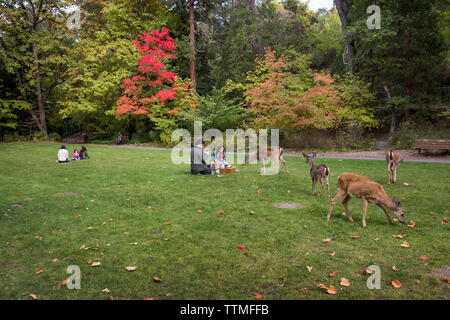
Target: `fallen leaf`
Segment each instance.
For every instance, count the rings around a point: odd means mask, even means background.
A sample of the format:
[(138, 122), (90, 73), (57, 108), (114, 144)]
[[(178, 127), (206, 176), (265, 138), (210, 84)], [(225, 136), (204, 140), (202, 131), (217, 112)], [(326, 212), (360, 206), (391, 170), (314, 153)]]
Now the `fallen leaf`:
[(223, 210), (219, 210), (221, 211), (218, 211), (218, 215), (223, 214)]
[(347, 287), (350, 286), (350, 282), (349, 280), (345, 278), (341, 278), (341, 280), (340, 285), (343, 286)]
[(126, 269), (126, 271), (135, 271), (137, 267), (133, 266), (127, 266)]
[(441, 223), (444, 224), (448, 224), (448, 219), (447, 218), (443, 218)]
[(396, 280), (394, 280), (393, 282), (392, 280), (392, 285), (394, 288), (398, 288), (402, 287), (402, 285), (400, 281)]
[(368, 270), (364, 269), (360, 271), (360, 274), (364, 275), (368, 272), (366, 271)]
[(411, 220), (409, 225), (406, 226), (413, 228), (416, 227), (416, 223), (412, 220)]
[(130, 233), (128, 232), (123, 232), (123, 234), (128, 235)]
[(284, 276), (280, 276), (280, 279), (283, 281), (287, 280), (286, 279), (286, 277)]
[(263, 199), (266, 201), (269, 199), (266, 197)]
[(253, 297), (256, 299), (259, 299), (263, 297), (261, 294), (257, 294)]
[(380, 240), (380, 238), (378, 237), (373, 240), (376, 241)]
[(395, 238), (402, 239), (407, 236), (405, 235), (391, 235)]
[(410, 185), (409, 183), (403, 183), (403, 185), (407, 186), (411, 186)]
[(154, 300), (154, 298), (152, 297), (150, 298), (144, 298), (144, 300)]
[(312, 271), (312, 267), (308, 266), (306, 267), (308, 272), (311, 272)]
[(318, 286), (323, 289), (328, 289), (324, 284), (320, 283), (319, 284)]
[(44, 270), (40, 270), (35, 273), (38, 274), (38, 275), (44, 272)]
[(419, 259), (423, 261), (429, 260), (428, 259), (428, 257), (424, 256), (421, 256)]
[(342, 216), (346, 216), (346, 213), (344, 212), (342, 212)]
[(261, 194), (262, 191), (259, 189), (257, 190), (258, 194)]
[(102, 290), (102, 292), (107, 293), (108, 293), (111, 291), (107, 288), (106, 288)]
[(32, 298), (33, 299), (35, 300), (38, 299), (36, 295), (32, 293), (30, 295)]
[(333, 295), (337, 294), (338, 290), (333, 286), (331, 286), (325, 291), (328, 293)]
[(58, 259), (56, 258), (51, 261), (53, 262), (58, 262)]
[(400, 245), (405, 248), (409, 248), (410, 246), (410, 244), (409, 243), (405, 241), (406, 242), (404, 242)]
[(328, 243), (332, 240), (328, 238), (327, 239), (323, 239), (324, 244), (325, 243)]
[(164, 224), (169, 225), (173, 224), (171, 223), (173, 222), (164, 222)]
[(103, 221), (102, 225), (106, 225), (108, 223), (104, 222)]
[(153, 280), (156, 282), (162, 282), (162, 279), (158, 277), (153, 277)]
[(351, 236), (352, 239), (356, 239), (360, 238), (360, 236)]
[(238, 245), (238, 247), (237, 248), (241, 250), (245, 250), (246, 247), (243, 245)]
[(333, 253), (329, 253), (329, 256), (333, 256), (337, 253), (335, 252), (331, 252)]
[(333, 272), (328, 276), (332, 277), (336, 277), (336, 272)]
[(253, 211), (248, 212), (252, 215), (256, 213)]
[(431, 211), (430, 210), (429, 214), (434, 215), (435, 213)]
[(197, 210), (197, 213), (202, 213), (202, 210)]
[(450, 283), (450, 277), (444, 277), (442, 280), (448, 282), (446, 283)]
[(94, 262), (90, 265), (92, 265), (92, 267), (100, 266), (102, 264), (99, 262)]
[(397, 268), (394, 264), (392, 267), (393, 272), (394, 271), (398, 271), (401, 269)]

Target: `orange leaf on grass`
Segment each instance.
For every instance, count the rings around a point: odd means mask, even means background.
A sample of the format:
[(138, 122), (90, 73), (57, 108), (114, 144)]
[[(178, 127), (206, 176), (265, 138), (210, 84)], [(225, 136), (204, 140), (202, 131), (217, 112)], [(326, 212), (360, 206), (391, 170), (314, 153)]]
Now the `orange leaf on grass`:
[(153, 280), (156, 282), (162, 282), (162, 279), (158, 277), (153, 277)]
[(337, 253), (335, 252), (331, 252), (333, 253), (329, 253), (329, 256), (333, 256)]
[(221, 211), (218, 211), (218, 215), (223, 214), (223, 210), (219, 210)]
[(412, 220), (411, 220), (409, 225), (406, 225), (411, 228), (415, 228), (416, 227), (416, 223)]
[(324, 244), (325, 243), (328, 243), (332, 240), (328, 238), (327, 239), (323, 239)]
[(447, 282), (450, 283), (450, 277), (444, 277), (442, 280)]
[(261, 194), (262, 191), (259, 189), (257, 190), (258, 194)]
[(394, 280), (393, 282), (392, 280), (392, 285), (394, 288), (398, 288), (402, 287), (402, 285), (400, 281), (396, 280)]
[(328, 276), (332, 277), (336, 277), (336, 272), (333, 272)]
[(38, 299), (36, 295), (32, 293), (30, 295), (32, 298), (33, 299), (35, 300)]
[(409, 243), (405, 241), (406, 242), (404, 242), (400, 245), (405, 248), (409, 248), (410, 246), (410, 244)]
[(350, 282), (349, 280), (345, 278), (341, 278), (341, 280), (340, 285), (343, 286), (347, 287), (350, 286)]
[(338, 290), (333, 286), (331, 286), (325, 291), (328, 293), (333, 295), (337, 294)]
[(428, 257), (424, 256), (421, 256), (419, 259), (423, 261), (429, 260), (428, 259)]
[(444, 224), (448, 224), (448, 219), (447, 218), (443, 218), (441, 223)]
[(402, 239), (406, 237), (406, 235), (391, 235), (395, 238)]
[(312, 267), (308, 266), (306, 267), (308, 272), (311, 272), (312, 271)]
[(238, 247), (237, 248), (241, 250), (245, 250), (246, 247), (243, 245), (238, 245)]
[(38, 274), (38, 275), (44, 272), (44, 270), (40, 270), (35, 273)]
[(126, 271), (135, 271), (137, 267), (133, 266), (127, 266), (126, 269)]
[(352, 239), (356, 239), (360, 238), (360, 236), (351, 236)]
[(144, 298), (144, 300), (154, 300), (154, 298), (152, 297), (150, 298)]
[(262, 295), (261, 294), (257, 294), (253, 297), (256, 299), (258, 299), (262, 298)]

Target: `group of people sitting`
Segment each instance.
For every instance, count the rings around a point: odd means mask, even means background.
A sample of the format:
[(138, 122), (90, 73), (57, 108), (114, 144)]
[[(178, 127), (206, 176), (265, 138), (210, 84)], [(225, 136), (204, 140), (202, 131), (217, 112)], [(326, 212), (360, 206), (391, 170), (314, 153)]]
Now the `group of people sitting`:
[(84, 145), (82, 145), (80, 150), (79, 152), (76, 148), (73, 153), (73, 158), (69, 158), (69, 153), (65, 146), (66, 145), (62, 145), (60, 150), (58, 152), (58, 158), (57, 162), (59, 163), (68, 162), (76, 160), (88, 159), (90, 158)]
[(203, 140), (200, 140), (195, 143), (193, 148), (191, 150), (191, 174), (199, 174), (203, 175), (218, 174), (220, 173), (220, 169), (225, 168), (231, 167), (232, 166), (226, 163), (226, 153), (223, 145), (218, 145), (216, 149), (211, 153), (211, 159), (210, 164), (207, 164), (207, 160), (209, 156), (207, 153), (204, 153), (205, 143)]

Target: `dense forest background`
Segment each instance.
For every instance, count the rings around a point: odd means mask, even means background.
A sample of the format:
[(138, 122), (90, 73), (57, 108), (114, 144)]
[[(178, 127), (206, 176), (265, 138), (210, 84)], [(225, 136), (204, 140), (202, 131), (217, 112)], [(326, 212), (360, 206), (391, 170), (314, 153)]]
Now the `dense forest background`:
[[(333, 9), (313, 11), (299, 0), (90, 0), (78, 1), (56, 0), (34, 0), (24, 1), (0, 0), (0, 132), (2, 141), (41, 140), (58, 140), (84, 131), (91, 142), (112, 143), (119, 131), (130, 136), (130, 143), (154, 143), (171, 145), (171, 132), (177, 128), (192, 129), (194, 119), (203, 121), (203, 128), (277, 128), (281, 130), (282, 146), (294, 148), (370, 149), (380, 141), (399, 147), (410, 147), (417, 137), (450, 138), (450, 72), (449, 39), (450, 11), (447, 0), (335, 0)], [(373, 4), (380, 8), (380, 28), (373, 28), (376, 12), (367, 10)]]

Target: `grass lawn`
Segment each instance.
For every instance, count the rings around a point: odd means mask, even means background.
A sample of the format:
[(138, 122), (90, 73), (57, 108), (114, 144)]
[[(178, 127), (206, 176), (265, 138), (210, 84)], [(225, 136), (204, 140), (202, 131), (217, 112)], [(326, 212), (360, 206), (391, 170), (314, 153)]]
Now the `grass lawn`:
[[(369, 204), (366, 229), (361, 228), (362, 204), (359, 199), (350, 200), (349, 207), (356, 222), (348, 222), (341, 202), (336, 205), (330, 223), (325, 221), (330, 202), (325, 191), (320, 198), (312, 196), (309, 169), (303, 158), (286, 158), (291, 173), (287, 176), (282, 166), (279, 176), (261, 176), (256, 171), (256, 166), (237, 166), (244, 171), (219, 178), (215, 176), (192, 176), (183, 172), (190, 166), (171, 164), (169, 151), (118, 148), (110, 146), (87, 146), (91, 159), (64, 164), (55, 163), (59, 144), (0, 143), (0, 299), (31, 299), (31, 293), (42, 299), (130, 299), (254, 299), (255, 294), (261, 294), (263, 299), (450, 299), (449, 286), (437, 272), (449, 265), (449, 225), (441, 222), (450, 206), (450, 164), (406, 162), (400, 166), (398, 184), (388, 186), (385, 161), (337, 160), (316, 159), (316, 164), (327, 163), (331, 170), (330, 182), (332, 197), (337, 193), (337, 176), (343, 172), (353, 172), (365, 175), (382, 184), (390, 197), (397, 196), (405, 211), (405, 222), (416, 221), (415, 229), (395, 222), (389, 226), (386, 216), (378, 207)], [(359, 273), (370, 265), (378, 265), (381, 270), (381, 290), (369, 290), (366, 285), (367, 276)], [(65, 286), (57, 287), (70, 276), (65, 271), (69, 265), (78, 265), (81, 270), (81, 290), (70, 290)], [(305, 206), (300, 209), (274, 209), (272, 203), (295, 202)], [(338, 289), (337, 295), (330, 295), (318, 286), (319, 282)], [(349, 279), (351, 286), (345, 288), (339, 284), (342, 277)], [(391, 286), (393, 279), (402, 282), (401, 289)], [(126, 266), (137, 266), (136, 271), (126, 271)], [(400, 246), (405, 240), (411, 245), (408, 249)], [(397, 239), (392, 235), (406, 235), (405, 239)], [(77, 146), (66, 145), (70, 153)], [(97, 261), (102, 264), (94, 268), (91, 264)], [(163, 281), (155, 282), (152, 277), (159, 277)], [(400, 271), (393, 271), (394, 264)], [(245, 250), (237, 249), (244, 244)], [(111, 292), (102, 292), (107, 287)]]

